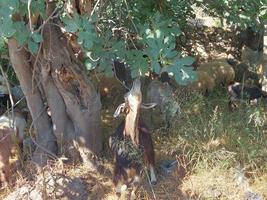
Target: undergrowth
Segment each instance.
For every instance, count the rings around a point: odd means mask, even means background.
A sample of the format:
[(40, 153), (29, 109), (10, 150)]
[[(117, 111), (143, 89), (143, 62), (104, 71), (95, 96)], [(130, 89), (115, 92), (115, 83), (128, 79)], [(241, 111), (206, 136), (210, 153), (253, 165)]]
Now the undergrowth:
[(173, 125), (167, 134), (161, 135), (162, 131), (156, 131), (161, 153), (169, 155), (181, 155), (186, 156), (188, 163), (193, 170), (205, 169), (205, 170), (216, 167), (227, 169), (240, 165), (244, 167), (249, 174), (259, 175), (267, 172), (267, 163), (266, 165), (267, 152), (266, 148), (267, 144), (266, 140), (267, 138), (265, 122), (266, 120), (266, 114), (262, 105), (255, 106), (249, 105), (246, 101), (242, 102), (239, 109), (233, 112), (228, 111), (228, 98), (224, 89), (218, 89), (206, 97), (200, 94), (192, 94), (185, 102), (181, 102), (182, 110), (183, 114)]

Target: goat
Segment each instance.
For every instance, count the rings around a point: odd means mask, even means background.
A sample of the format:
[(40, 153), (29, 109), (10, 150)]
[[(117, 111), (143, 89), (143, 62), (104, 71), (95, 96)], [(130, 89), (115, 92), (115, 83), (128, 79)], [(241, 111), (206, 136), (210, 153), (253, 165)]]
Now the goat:
[(215, 82), (214, 77), (208, 74), (207, 72), (203, 71), (196, 71), (197, 73), (197, 80), (191, 82), (185, 87), (187, 88), (189, 92), (198, 92), (203, 94), (206, 95), (213, 90), (215, 86)]
[[(149, 167), (150, 171), (150, 180), (153, 185), (157, 182), (154, 170), (155, 162), (155, 156), (153, 143), (152, 138), (148, 129), (144, 122), (140, 118), (140, 108), (144, 106), (141, 105), (142, 99), (141, 87), (141, 83), (139, 79), (135, 79), (131, 90), (124, 95), (125, 103), (121, 104), (116, 110), (113, 117), (117, 117), (121, 112), (125, 112), (126, 116), (125, 118), (110, 137), (109, 140), (109, 145), (115, 155), (115, 162), (113, 182), (116, 188), (116, 192), (120, 195), (131, 183), (136, 184), (140, 181), (139, 175), (141, 167), (141, 163), (135, 161), (139, 160), (135, 157), (137, 156), (132, 156), (131, 153), (135, 153), (128, 148), (135, 147), (134, 148), (143, 159)], [(155, 104), (150, 104), (150, 108), (155, 106)]]
[[(10, 91), (12, 96), (15, 104), (17, 104), (15, 107), (21, 110), (27, 108), (27, 103), (25, 97), (24, 99), (24, 94), (20, 86), (15, 86), (10, 89)], [(11, 105), (11, 101), (10, 101), (8, 89), (6, 85), (4, 84), (2, 85), (0, 85), (0, 114), (3, 114), (6, 110), (8, 108), (8, 104), (9, 106)], [(1, 83), (1, 79), (0, 77), (0, 81)]]
[(14, 133), (14, 130), (2, 124), (0, 124), (0, 181), (2, 185), (3, 186), (7, 186), (10, 182), (10, 171), (9, 158), (11, 154), (11, 150), (12, 144), (11, 137)]
[[(147, 99), (146, 97), (147, 102), (153, 102), (157, 104), (160, 108), (160, 112), (162, 113), (162, 117), (166, 126), (166, 127), (170, 127), (170, 122), (174, 117), (176, 114), (180, 114), (180, 108), (179, 104), (175, 101), (171, 87), (169, 83), (170, 79), (168, 75), (162, 73), (159, 79), (160, 80), (153, 79), (148, 86), (147, 93)], [(151, 112), (151, 120), (153, 123), (153, 115)]]
[(228, 92), (230, 99), (228, 103), (228, 105), (231, 112), (237, 105), (234, 103), (240, 99), (247, 99), (251, 101), (256, 101), (256, 103), (258, 99), (262, 97), (262, 98), (267, 99), (267, 93), (261, 90), (259, 87), (255, 86), (251, 86), (243, 84), (237, 82), (233, 82), (228, 85)]
[(208, 75), (214, 78), (215, 84), (219, 85), (220, 84), (226, 84), (226, 85), (231, 82), (234, 81), (235, 76), (235, 72), (233, 68), (226, 60), (222, 60), (218, 59), (211, 62), (203, 63), (198, 67), (198, 71), (202, 71), (208, 73)]
[(0, 125), (3, 126), (7, 127), (12, 128), (13, 124), (14, 126), (14, 131), (15, 135), (18, 140), (18, 145), (19, 143), (20, 150), (23, 150), (23, 142), (25, 134), (24, 129), (25, 131), (26, 124), (27, 124), (25, 119), (22, 113), (15, 111), (14, 112), (14, 118), (13, 120), (11, 114), (7, 115), (6, 114), (1, 116), (0, 119)]

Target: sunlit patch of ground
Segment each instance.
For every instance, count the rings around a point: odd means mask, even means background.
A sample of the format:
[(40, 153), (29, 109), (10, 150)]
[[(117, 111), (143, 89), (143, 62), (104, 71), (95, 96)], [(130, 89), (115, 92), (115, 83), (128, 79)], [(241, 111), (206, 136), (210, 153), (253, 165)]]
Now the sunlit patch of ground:
[(244, 188), (242, 184), (238, 185), (236, 178), (237, 178), (235, 173), (233, 169), (225, 170), (214, 168), (214, 169), (199, 171), (196, 173), (194, 173), (185, 180), (182, 185), (182, 190), (186, 192), (190, 197), (197, 199), (226, 199), (231, 200), (244, 199), (246, 188)]

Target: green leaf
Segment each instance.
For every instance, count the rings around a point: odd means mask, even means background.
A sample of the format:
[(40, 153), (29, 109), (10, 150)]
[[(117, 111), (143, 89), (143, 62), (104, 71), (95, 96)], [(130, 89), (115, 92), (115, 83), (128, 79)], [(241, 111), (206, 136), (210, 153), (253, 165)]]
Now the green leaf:
[(39, 48), (38, 43), (33, 42), (35, 41), (29, 40), (28, 42), (28, 47), (29, 51), (33, 54), (36, 54), (38, 51), (38, 46)]
[(92, 16), (90, 18), (90, 22), (94, 23), (98, 21), (98, 17), (99, 18), (97, 13), (95, 11)]
[(2, 24), (0, 24), (1, 29), (0, 31), (0, 35), (4, 35), (3, 36), (8, 38), (12, 36), (13, 36), (16, 31), (13, 25), (13, 23), (11, 19), (10, 18), (6, 18), (8, 19), (4, 20)]
[(169, 31), (173, 36), (177, 36), (181, 35), (182, 32), (181, 31), (179, 27), (172, 27), (172, 29), (171, 27)]
[(78, 32), (79, 26), (77, 26), (77, 24), (73, 21), (71, 20), (70, 19), (65, 27), (66, 31), (71, 33), (75, 33), (77, 30)]
[(3, 23), (3, 21), (9, 18), (10, 20), (10, 16), (12, 15), (12, 10), (5, 8), (7, 7), (1, 7), (0, 5), (0, 23)]
[(190, 66), (194, 63), (195, 59), (192, 57), (189, 56), (185, 57), (178, 59), (175, 61), (175, 65), (182, 66)]
[(152, 68), (153, 70), (156, 74), (160, 74), (161, 70), (161, 66), (160, 65), (157, 61), (153, 60), (151, 66), (152, 64)]
[(147, 53), (151, 58), (152, 59), (156, 60), (157, 58), (158, 60), (161, 50), (161, 49), (158, 45), (156, 40), (150, 38), (146, 40), (147, 44), (148, 44)]
[(150, 30), (149, 28), (145, 30), (146, 38), (150, 38), (154, 39), (154, 34), (151, 29)]
[(91, 49), (93, 46), (93, 39), (94, 39), (92, 34), (89, 32), (80, 32), (78, 35), (78, 42), (80, 45), (84, 45), (82, 46), (87, 50)]
[(88, 38), (88, 40), (87, 38), (84, 42), (84, 47), (87, 49), (91, 49), (93, 46), (93, 41)]
[(175, 58), (176, 57), (181, 55), (176, 51), (167, 51), (165, 55), (166, 58), (171, 59)]
[(5, 42), (3, 37), (0, 37), (0, 51), (2, 47), (3, 48), (5, 46)]
[(30, 33), (29, 29), (28, 28), (25, 24), (24, 22), (20, 21), (19, 22), (15, 22), (14, 25), (14, 26), (16, 30), (16, 34), (15, 32), (14, 36), (18, 42), (19, 46), (20, 46), (24, 45), (27, 41), (29, 37)]
[(32, 1), (31, 4), (31, 12), (37, 14), (37, 13), (41, 15), (40, 16), (44, 19), (46, 18), (45, 5), (45, 1), (37, 0), (39, 1)]
[(104, 59), (100, 59), (99, 68), (101, 72), (103, 72), (108, 76), (112, 76), (113, 74), (112, 67), (110, 63), (109, 61), (108, 63), (108, 61)]
[(197, 76), (196, 72), (195, 70), (194, 72), (192, 67), (185, 67), (181, 65), (171, 65), (167, 67), (165, 67), (161, 70), (166, 72), (171, 73), (173, 74), (175, 79), (177, 83), (182, 85), (186, 85), (191, 81), (192, 81), (196, 80)]
[(4, 7), (6, 10), (6, 11), (10, 10), (13, 14), (19, 7), (19, 1), (17, 0), (1, 0), (0, 3), (0, 7)]
[(148, 64), (146, 58), (143, 57), (144, 53), (143, 51), (139, 50), (128, 50), (126, 53), (125, 51), (127, 64), (131, 66), (131, 74), (133, 78), (138, 77), (136, 76), (144, 75), (148, 70)]
[(96, 65), (97, 64), (89, 59), (86, 59), (84, 63), (85, 66), (87, 70), (90, 70), (88, 71), (95, 69)]
[(75, 13), (73, 18), (71, 18), (67, 16), (62, 17), (62, 21), (64, 22), (66, 26), (65, 27), (66, 31), (69, 32), (74, 33), (78, 31), (81, 26), (82, 23), (80, 19), (78, 14), (76, 13)]
[(94, 25), (92, 24), (93, 22), (91, 17), (90, 20), (88, 15), (83, 15), (85, 16), (82, 16), (81, 20), (81, 24), (82, 28), (86, 31), (95, 32)]
[(124, 41), (120, 41), (114, 40), (113, 43), (112, 47), (112, 51), (119, 57), (123, 59), (124, 58), (127, 56), (125, 54), (129, 51), (126, 51), (125, 46), (125, 45)]
[(134, 78), (138, 77), (140, 75), (139, 72), (139, 68), (138, 68), (133, 69), (132, 67), (131, 72), (131, 77)]
[(22, 3), (27, 4), (28, 4), (28, 0), (20, 0)]
[(155, 29), (155, 34), (156, 38), (159, 38), (157, 39), (161, 38), (162, 35), (160, 30), (158, 28), (156, 31)]
[(32, 36), (33, 41), (37, 43), (39, 43), (43, 41), (42, 35), (37, 33), (33, 33)]

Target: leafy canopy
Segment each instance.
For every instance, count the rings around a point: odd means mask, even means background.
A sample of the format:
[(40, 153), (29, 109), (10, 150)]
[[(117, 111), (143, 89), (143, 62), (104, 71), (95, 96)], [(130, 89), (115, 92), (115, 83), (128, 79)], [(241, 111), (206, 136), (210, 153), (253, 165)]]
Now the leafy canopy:
[[(149, 71), (159, 73), (166, 71), (173, 75), (176, 81), (180, 84), (187, 84), (187, 82), (195, 79), (196, 75), (191, 66), (195, 58), (181, 54), (178, 50), (176, 40), (180, 36), (187, 25), (186, 19), (194, 17), (194, 12), (192, 5), (203, 7), (210, 14), (225, 19), (227, 24), (235, 24), (239, 26), (249, 26), (262, 24), (267, 18), (267, 0), (257, 0), (253, 1), (249, 0), (182, 0), (178, 1), (172, 0), (163, 0), (157, 1), (149, 0), (145, 1), (141, 0), (113, 0), (111, 1), (104, 1), (96, 5), (92, 16), (85, 15), (81, 15), (75, 12), (68, 13), (65, 5), (70, 1), (58, 1), (58, 11), (62, 24), (58, 24), (67, 32), (77, 37), (77, 41), (84, 53), (84, 64), (88, 70), (96, 70), (104, 72), (108, 75), (112, 75), (112, 59), (119, 59), (127, 64), (130, 68), (133, 77), (143, 75)], [(28, 0), (0, 0), (0, 53), (6, 52), (5, 43), (9, 38), (15, 37), (20, 47), (26, 47), (32, 54), (36, 54), (43, 39), (40, 28), (41, 24), (37, 25), (33, 23), (31, 31), (29, 25)], [(31, 16), (39, 16), (44, 22), (47, 18), (45, 12), (45, 0), (32, 0), (30, 7)]]

